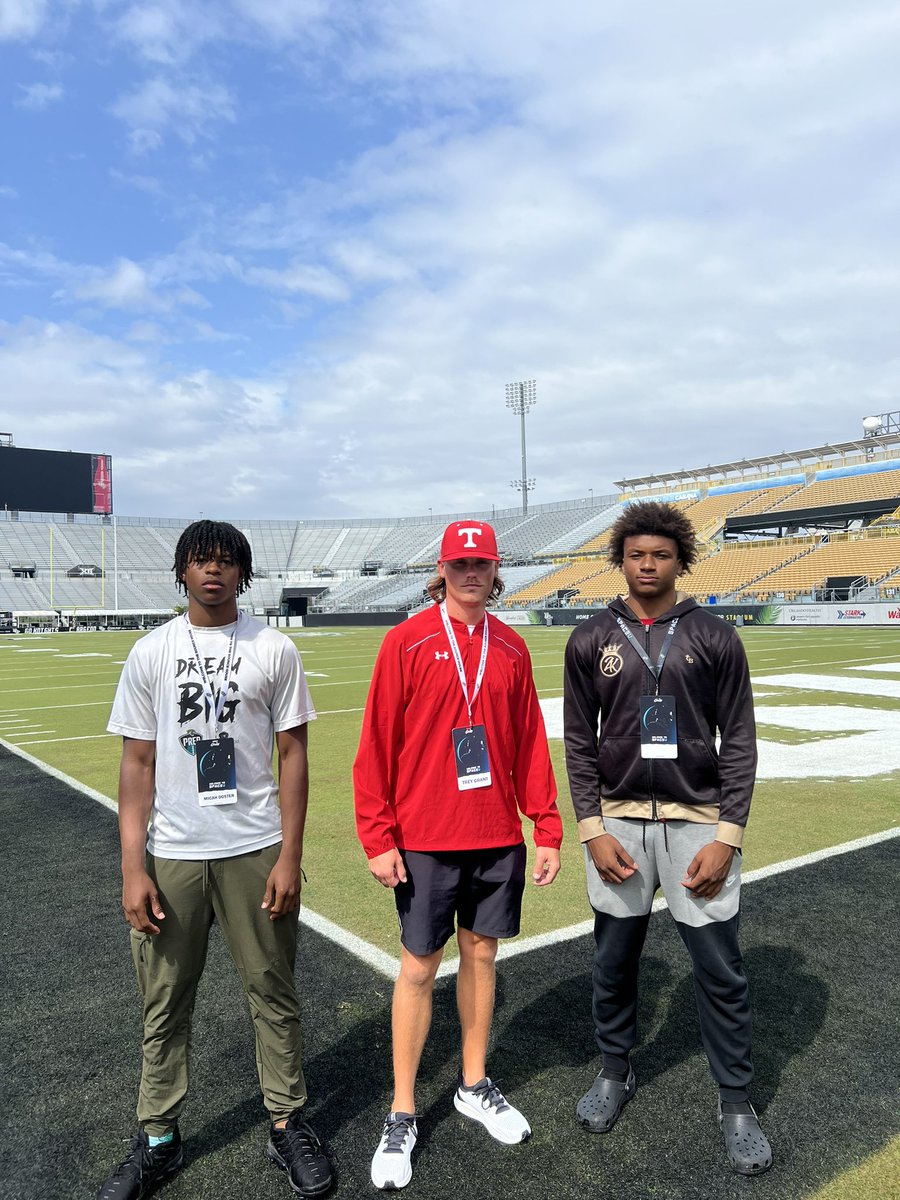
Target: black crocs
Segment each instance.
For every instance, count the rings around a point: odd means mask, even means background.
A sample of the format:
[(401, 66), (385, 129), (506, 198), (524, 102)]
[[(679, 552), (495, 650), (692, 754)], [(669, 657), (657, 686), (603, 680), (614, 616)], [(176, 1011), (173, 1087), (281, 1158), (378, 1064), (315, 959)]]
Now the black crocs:
[(718, 1107), (718, 1123), (723, 1135), (726, 1151), (734, 1170), (742, 1175), (753, 1176), (762, 1174), (772, 1166), (773, 1158), (770, 1143), (762, 1131), (755, 1112), (750, 1105), (750, 1114), (723, 1114), (721, 1098)]
[(599, 1073), (590, 1089), (579, 1101), (576, 1108), (576, 1115), (583, 1128), (592, 1133), (607, 1133), (612, 1129), (625, 1105), (635, 1095), (636, 1083), (634, 1073), (629, 1069), (627, 1080), (623, 1083), (608, 1079)]

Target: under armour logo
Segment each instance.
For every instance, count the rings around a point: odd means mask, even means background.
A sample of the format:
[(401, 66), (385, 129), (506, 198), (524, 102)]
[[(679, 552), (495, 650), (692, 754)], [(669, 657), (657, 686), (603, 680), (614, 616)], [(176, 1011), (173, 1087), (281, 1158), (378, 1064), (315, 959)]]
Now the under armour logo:
[(466, 535), (466, 540), (463, 544), (463, 549), (477, 549), (477, 545), (474, 539), (474, 535), (481, 535), (483, 531), (481, 527), (460, 527), (457, 531), (460, 536)]
[(449, 651), (435, 651), (435, 660), (449, 660)]

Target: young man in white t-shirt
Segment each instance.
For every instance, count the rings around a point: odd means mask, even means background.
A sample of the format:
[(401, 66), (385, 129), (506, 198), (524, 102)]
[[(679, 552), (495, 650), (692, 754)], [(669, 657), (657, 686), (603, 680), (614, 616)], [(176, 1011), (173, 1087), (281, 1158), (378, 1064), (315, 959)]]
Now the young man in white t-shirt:
[[(315, 717), (299, 654), (288, 638), (239, 612), (237, 598), (252, 581), (251, 551), (245, 535), (231, 525), (204, 520), (188, 526), (177, 543), (174, 571), (188, 599), (187, 613), (146, 635), (129, 652), (107, 729), (124, 737), (119, 786), (119, 823), (122, 852), (123, 902), (144, 1009), (143, 1066), (137, 1113), (140, 1128), (128, 1155), (100, 1189), (99, 1200), (138, 1200), (183, 1166), (179, 1121), (188, 1088), (188, 1058), (193, 1006), (213, 920), (218, 921), (241, 979), (253, 1019), (260, 1084), (271, 1122), (268, 1156), (286, 1172), (295, 1194), (322, 1197), (332, 1186), (331, 1167), (313, 1130), (303, 1118), (306, 1091), (302, 1068), (300, 1019), (294, 977), (303, 835), (308, 798), (307, 723)], [(278, 757), (278, 784), (272, 773), (273, 743)]]

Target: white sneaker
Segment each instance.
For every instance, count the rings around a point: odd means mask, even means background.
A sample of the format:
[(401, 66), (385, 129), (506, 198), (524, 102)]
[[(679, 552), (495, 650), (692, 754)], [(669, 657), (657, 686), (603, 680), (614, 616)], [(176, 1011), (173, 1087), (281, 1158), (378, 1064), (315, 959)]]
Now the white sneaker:
[(417, 1139), (416, 1115), (402, 1112), (392, 1112), (387, 1116), (379, 1145), (373, 1157), (371, 1167), (371, 1179), (376, 1188), (387, 1190), (404, 1188), (412, 1179), (411, 1155)]
[(454, 1107), (462, 1114), (481, 1123), (495, 1139), (505, 1144), (517, 1144), (526, 1140), (531, 1136), (531, 1128), (522, 1114), (508, 1103), (499, 1088), (487, 1076), (471, 1088), (465, 1086), (461, 1074), (454, 1098)]

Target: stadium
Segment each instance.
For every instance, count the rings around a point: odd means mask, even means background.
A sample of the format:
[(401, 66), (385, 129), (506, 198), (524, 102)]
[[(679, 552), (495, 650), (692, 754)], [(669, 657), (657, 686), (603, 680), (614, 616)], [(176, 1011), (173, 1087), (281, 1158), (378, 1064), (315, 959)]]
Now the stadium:
[[(445, 524), (462, 516), (489, 519), (497, 530), (506, 589), (497, 613), (522, 631), (531, 652), (566, 824), (563, 874), (551, 890), (527, 896), (522, 937), (502, 947), (492, 1055), (496, 1073), (531, 1115), (536, 1134), (526, 1155), (490, 1152), (453, 1118), (451, 1099), (456, 1064), (453, 955), (444, 963), (422, 1075), (420, 1165), (411, 1196), (455, 1198), (479, 1190), (505, 1199), (538, 1187), (554, 1198), (631, 1194), (639, 1200), (726, 1200), (756, 1191), (774, 1200), (900, 1197), (900, 1135), (896, 1087), (898, 782), (900, 740), (900, 412), (868, 419), (860, 439), (617, 482), (618, 492), (512, 510), (367, 519), (235, 521), (251, 542), (256, 578), (242, 602), (250, 613), (287, 631), (302, 653), (319, 716), (311, 735), (312, 783), (298, 976), (303, 1004), (312, 1114), (335, 1155), (339, 1197), (372, 1195), (367, 1163), (389, 1084), (390, 982), (398, 965), (393, 906), (369, 877), (353, 830), (350, 770), (372, 667), (384, 629), (422, 608)], [(8, 1005), (3, 1056), (8, 1135), (3, 1149), (2, 1198), (93, 1196), (118, 1138), (127, 1138), (139, 1065), (139, 1009), (120, 911), (115, 803), (119, 745), (104, 728), (124, 656), (143, 630), (169, 619), (183, 601), (171, 578), (175, 543), (189, 520), (115, 515), (107, 456), (18, 449), (6, 434), (0, 443), (4, 507), (0, 517), (0, 759)], [(771, 1173), (758, 1182), (735, 1179), (721, 1155), (711, 1083), (699, 1041), (687, 958), (665, 913), (658, 913), (643, 967), (638, 1096), (612, 1138), (589, 1138), (573, 1122), (574, 1102), (595, 1069), (590, 1016), (590, 930), (581, 859), (565, 782), (561, 737), (561, 659), (569, 631), (623, 589), (604, 554), (609, 527), (628, 503), (647, 498), (672, 500), (692, 519), (703, 552), (681, 588), (739, 627), (751, 664), (760, 742), (760, 771), (745, 851), (744, 949), (755, 1011), (756, 1099), (777, 1156)], [(264, 1124), (242, 1002), (224, 946), (216, 944), (200, 989), (186, 1148), (191, 1167), (166, 1186), (167, 1197), (281, 1196), (284, 1180), (263, 1168), (259, 1144)]]
[[(862, 439), (701, 468), (617, 481), (620, 493), (541, 505), (531, 509), (439, 514), (391, 519), (235, 521), (250, 540), (256, 572), (250, 609), (271, 621), (298, 618), (309, 627), (347, 621), (352, 614), (364, 614), (363, 623), (402, 619), (426, 604), (425, 582), (434, 568), (442, 529), (452, 519), (475, 516), (493, 523), (504, 562), (504, 610), (524, 610), (532, 620), (574, 621), (571, 611), (605, 604), (621, 590), (621, 575), (605, 562), (606, 532), (630, 500), (671, 500), (684, 510), (698, 534), (702, 556), (681, 590), (704, 603), (725, 605), (722, 614), (749, 623), (900, 622), (893, 603), (900, 594), (900, 412), (868, 418)], [(16, 449), (9, 434), (0, 436), (0, 465), (5, 466), (0, 531), (0, 604), (13, 628), (146, 627), (168, 618), (180, 600), (170, 572), (176, 541), (187, 520), (112, 516), (110, 466), (107, 457)], [(81, 467), (81, 478), (61, 476), (61, 465)], [(104, 464), (100, 502), (94, 487), (99, 463)], [(42, 493), (48, 503), (44, 511), (26, 511)]]

